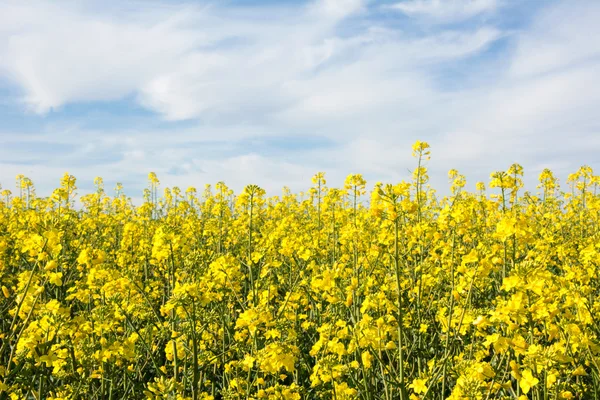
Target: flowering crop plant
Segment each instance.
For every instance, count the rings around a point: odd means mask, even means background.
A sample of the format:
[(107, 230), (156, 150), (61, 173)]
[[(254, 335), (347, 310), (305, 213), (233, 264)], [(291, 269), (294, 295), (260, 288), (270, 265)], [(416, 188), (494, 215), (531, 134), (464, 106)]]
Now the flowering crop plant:
[(315, 175), (310, 190), (296, 195), (285, 189), (280, 197), (269, 197), (257, 185), (249, 185), (237, 196), (222, 182), (199, 193), (194, 189), (167, 188), (159, 194), (160, 180), (151, 172), (143, 203), (135, 207), (118, 186), (115, 196), (110, 197), (97, 177), (95, 193), (76, 198), (76, 179), (67, 173), (49, 198), (37, 198), (32, 182), (24, 176), (17, 176), (18, 194), (4, 190), (0, 199), (0, 399), (21, 399), (365, 399), (600, 399), (600, 195), (597, 190), (600, 180), (588, 166), (569, 176), (564, 192), (549, 169), (541, 172), (536, 194), (523, 190), (523, 168), (517, 164), (491, 175), (489, 196), (482, 181), (473, 194), (465, 191), (466, 178), (455, 170), (450, 170), (451, 193), (440, 200), (428, 183), (429, 144), (419, 141), (412, 147), (416, 167), (410, 180), (396, 184), (376, 183), (369, 194), (362, 175), (349, 175), (343, 188), (328, 188), (323, 172)]

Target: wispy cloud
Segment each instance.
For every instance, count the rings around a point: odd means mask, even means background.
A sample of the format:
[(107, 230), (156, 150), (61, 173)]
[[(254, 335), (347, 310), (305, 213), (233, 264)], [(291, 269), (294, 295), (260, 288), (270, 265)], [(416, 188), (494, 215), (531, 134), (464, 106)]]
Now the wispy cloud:
[(431, 21), (444, 23), (461, 21), (478, 15), (495, 11), (498, 5), (496, 0), (405, 0), (389, 6), (389, 8), (399, 11), (411, 17), (424, 18)]
[(578, 3), (564, 2), (542, 11), (529, 29), (521, 34), (516, 49), (510, 71), (511, 76), (515, 78), (536, 77), (544, 74), (560, 72), (561, 69), (578, 68), (582, 66), (592, 66), (600, 62), (600, 41), (596, 39), (600, 29), (597, 23), (600, 19), (600, 3), (583, 1)]
[[(84, 101), (111, 101), (135, 92), (140, 103), (172, 120), (196, 118), (210, 119), (223, 118), (230, 121), (243, 115), (273, 113), (303, 100), (293, 85), (298, 81), (311, 81), (320, 86), (320, 82), (338, 74), (340, 68), (355, 69), (354, 74), (366, 76), (394, 67), (397, 62), (404, 66), (459, 57), (480, 49), (498, 37), (498, 32), (491, 27), (469, 32), (446, 32), (434, 37), (406, 38), (394, 30), (377, 29), (377, 25), (353, 28), (350, 35), (339, 37), (335, 27), (348, 17), (366, 9), (360, 0), (322, 0), (297, 8), (295, 13), (279, 12), (274, 20), (263, 20), (265, 9), (239, 11), (213, 7), (189, 7), (182, 11), (167, 9), (159, 20), (154, 13), (128, 12), (116, 19), (108, 15), (91, 14), (80, 8), (67, 9), (46, 3), (35, 11), (23, 3), (12, 3), (3, 14), (7, 20), (18, 18), (28, 9), (38, 17), (26, 28), (8, 26), (4, 49), (3, 65), (8, 74), (25, 92), (23, 101), (36, 112), (44, 113), (70, 103)], [(346, 88), (365, 94), (367, 87)]]

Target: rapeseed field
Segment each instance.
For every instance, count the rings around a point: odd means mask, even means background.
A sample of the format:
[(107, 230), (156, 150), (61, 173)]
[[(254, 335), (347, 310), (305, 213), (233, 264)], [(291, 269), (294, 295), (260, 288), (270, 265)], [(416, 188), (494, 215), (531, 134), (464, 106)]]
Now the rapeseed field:
[(544, 170), (533, 193), (524, 191), (522, 167), (515, 163), (506, 171), (493, 172), (487, 184), (480, 182), (473, 194), (465, 190), (466, 178), (457, 171), (450, 170), (451, 194), (440, 199), (428, 184), (429, 144), (418, 141), (413, 147), (415, 163), (412, 179), (396, 184), (377, 183), (368, 187), (361, 175), (349, 175), (343, 188), (328, 188), (324, 173), (315, 174), (309, 192), (268, 197), (262, 188), (251, 184), (236, 196), (223, 182), (203, 189), (160, 188), (158, 177), (151, 172), (143, 204), (135, 206), (118, 187), (115, 196), (108, 195), (100, 178), (96, 179), (96, 192), (76, 199), (76, 179), (67, 173), (49, 198), (37, 197), (31, 180), (18, 176), (18, 194), (3, 189), (0, 204), (0, 399), (205, 399), (362, 399), (366, 400), (469, 399), (589, 399), (600, 398), (600, 224), (600, 178), (587, 166), (572, 174), (562, 188), (550, 170)]

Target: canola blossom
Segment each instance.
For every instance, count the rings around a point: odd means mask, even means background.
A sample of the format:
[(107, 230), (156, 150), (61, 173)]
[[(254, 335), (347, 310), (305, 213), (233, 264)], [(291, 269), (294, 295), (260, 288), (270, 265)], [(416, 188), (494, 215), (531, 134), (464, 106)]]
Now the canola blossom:
[(281, 196), (268, 197), (262, 188), (252, 184), (236, 195), (222, 182), (199, 193), (195, 189), (161, 188), (158, 177), (151, 172), (143, 204), (135, 206), (118, 185), (115, 196), (107, 194), (99, 177), (94, 193), (77, 198), (76, 178), (66, 173), (59, 188), (46, 198), (37, 197), (32, 181), (21, 175), (17, 177), (17, 193), (0, 189), (0, 399), (206, 399), (404, 399), (591, 399), (600, 397), (600, 195), (597, 191), (600, 180), (588, 166), (569, 176), (564, 192), (550, 170), (542, 171), (535, 193), (524, 191), (520, 164), (491, 174), (489, 184), (477, 183), (475, 193), (465, 191), (466, 178), (454, 169), (449, 172), (450, 194), (440, 199), (428, 184), (429, 144), (418, 141), (413, 147), (415, 166), (411, 180), (394, 184), (376, 183), (369, 192), (362, 175), (349, 175), (343, 188), (328, 188), (324, 173), (315, 174), (311, 190), (297, 195), (285, 189)]

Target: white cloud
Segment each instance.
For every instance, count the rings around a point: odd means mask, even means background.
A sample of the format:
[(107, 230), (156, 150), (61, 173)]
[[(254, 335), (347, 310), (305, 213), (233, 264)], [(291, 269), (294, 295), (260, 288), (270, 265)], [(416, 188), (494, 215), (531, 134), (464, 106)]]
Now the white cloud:
[(277, 113), (294, 104), (307, 104), (344, 107), (336, 97), (310, 96), (293, 89), (296, 81), (321, 86), (324, 81), (335, 81), (336, 68), (347, 68), (346, 81), (356, 83), (345, 100), (349, 108), (360, 106), (368, 97), (369, 85), (379, 86), (386, 91), (394, 91), (394, 85), (382, 82), (360, 82), (360, 75), (371, 75), (397, 64), (414, 66), (428, 60), (434, 62), (463, 56), (480, 50), (500, 36), (494, 28), (483, 28), (474, 32), (447, 32), (431, 37), (410, 39), (399, 36), (397, 32), (373, 26), (344, 37), (337, 36), (335, 26), (345, 18), (365, 9), (362, 0), (321, 0), (291, 13), (281, 12), (276, 19), (264, 20), (264, 10), (237, 13), (213, 7), (186, 9), (182, 11), (167, 9), (164, 14), (127, 12), (116, 18), (110, 15), (90, 13), (86, 8), (55, 7), (47, 3), (10, 3), (0, 8), (7, 21), (30, 14), (31, 23), (23, 27), (7, 24), (4, 29), (4, 40), (0, 39), (0, 66), (24, 92), (23, 101), (36, 112), (44, 113), (70, 103), (86, 101), (112, 101), (134, 93), (141, 104), (164, 115), (167, 120), (198, 118), (209, 121), (255, 118), (252, 116)]
[[(168, 68), (172, 60), (194, 47), (207, 42), (200, 34), (189, 35), (181, 28), (174, 29), (172, 24), (181, 24), (181, 18), (177, 13), (160, 21), (114, 21), (110, 18), (86, 13), (81, 10), (55, 6), (45, 3), (10, 3), (0, 6), (1, 10), (0, 46), (0, 68), (21, 87), (25, 94), (23, 101), (36, 112), (43, 113), (66, 104), (81, 101), (106, 101), (119, 99), (133, 92), (160, 70)], [(31, 23), (25, 26), (3, 25), (7, 21), (17, 21), (27, 15)]]
[(522, 33), (510, 69), (511, 77), (517, 78), (534, 77), (541, 74), (556, 72), (556, 70), (579, 66), (583, 64), (593, 64), (598, 63), (600, 56), (600, 42), (597, 37), (599, 31), (598, 24), (600, 17), (600, 6), (598, 2), (583, 1), (579, 2), (564, 2), (543, 12), (530, 29)]
[(317, 17), (324, 16), (335, 20), (339, 20), (363, 10), (365, 6), (365, 0), (322, 0), (316, 1), (311, 5), (311, 11), (315, 13)]
[(455, 22), (467, 19), (477, 15), (494, 11), (497, 7), (497, 0), (406, 0), (394, 4), (389, 7), (412, 17), (425, 18), (432, 21), (443, 22)]

